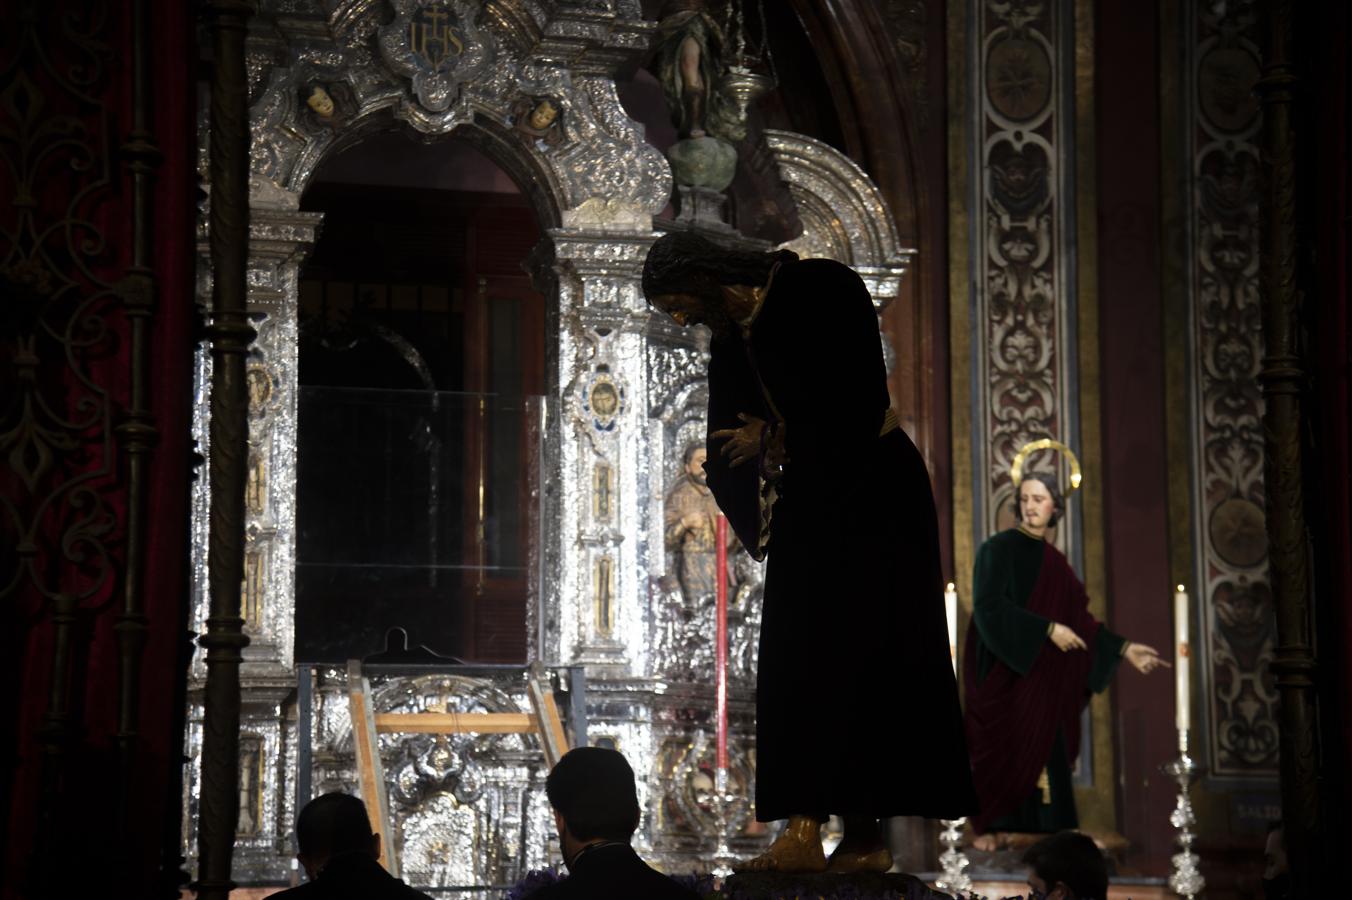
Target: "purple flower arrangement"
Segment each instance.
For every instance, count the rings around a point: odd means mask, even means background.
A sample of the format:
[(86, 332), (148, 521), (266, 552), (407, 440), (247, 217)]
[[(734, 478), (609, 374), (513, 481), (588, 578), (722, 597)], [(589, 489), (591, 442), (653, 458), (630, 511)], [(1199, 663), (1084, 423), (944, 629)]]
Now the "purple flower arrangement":
[(567, 877), (566, 873), (558, 868), (551, 867), (543, 869), (531, 870), (507, 892), (505, 900), (524, 900), (538, 891)]

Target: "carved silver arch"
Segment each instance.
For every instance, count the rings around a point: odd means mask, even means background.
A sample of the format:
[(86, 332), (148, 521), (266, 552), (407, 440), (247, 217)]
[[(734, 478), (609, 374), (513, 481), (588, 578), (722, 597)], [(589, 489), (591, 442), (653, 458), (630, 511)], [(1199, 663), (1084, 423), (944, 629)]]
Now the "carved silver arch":
[[(613, 72), (646, 50), (654, 24), (643, 20), (636, 0), (260, 0), (247, 47), (251, 97), (251, 176), (250, 313), (259, 335), (249, 358), (258, 400), (250, 419), (251, 473), (245, 596), (250, 643), (242, 669), (243, 729), (252, 737), (242, 807), (254, 811), (236, 842), (236, 876), (250, 882), (285, 880), (297, 800), (296, 668), (293, 660), (299, 273), (323, 217), (299, 210), (300, 197), (326, 159), (377, 131), (405, 128), (431, 143), (453, 135), (474, 144), (508, 172), (534, 207), (547, 238), (531, 260), (536, 280), (552, 298), (547, 374), (544, 471), (539, 473), (545, 524), (531, 645), (534, 658), (586, 664), (597, 687), (589, 714), (601, 731), (620, 739), (643, 784), (654, 777), (655, 737), (645, 641), (647, 572), (661, 566), (661, 525), (651, 549), (650, 479), (661, 477), (647, 434), (648, 361), (668, 353), (668, 344), (652, 345), (650, 319), (638, 285), (641, 265), (652, 238), (652, 218), (667, 202), (672, 180), (667, 163), (619, 104)], [(466, 797), (457, 799), (456, 821), (490, 843), (494, 834), (528, 820), (532, 843), (515, 862), (541, 864), (549, 815), (542, 802), (520, 810)], [(192, 859), (203, 668), (199, 658), (192, 669), (185, 855)], [(468, 63), (439, 54), (429, 75), (411, 55), (430, 29), (453, 19)], [(603, 378), (622, 400), (600, 428), (589, 407), (589, 389)], [(607, 465), (614, 502), (603, 521), (592, 504), (592, 484), (600, 464)], [(205, 540), (195, 547), (194, 621), (205, 618)], [(600, 572), (605, 573), (614, 622), (599, 630), (593, 613)], [(210, 360), (199, 362), (198, 436), (209, 433), (205, 396)], [(206, 528), (205, 478), (194, 503), (194, 529)], [(537, 128), (528, 114), (547, 98), (556, 116)], [(209, 296), (212, 272), (203, 252), (198, 279), (200, 296)], [(403, 812), (414, 820), (434, 822), (438, 808), (420, 809), (421, 800)], [(467, 873), (436, 866), (428, 877), (452, 884)], [(342, 703), (314, 710), (342, 718)], [(201, 141), (198, 166), (205, 174), (206, 140)], [(465, 828), (445, 837), (464, 844)], [(387, 27), (393, 6), (399, 27)]]
[[(446, 82), (434, 102), (416, 90), (413, 64), (393, 65), (409, 40), (407, 32), (380, 28), (386, 4), (372, 0), (323, 4), (330, 12), (301, 31), (293, 12), (278, 23), (306, 38), (284, 64), (275, 64), (268, 45), (252, 47), (249, 70), (259, 86), (252, 110), (251, 171), (291, 192), (302, 193), (322, 161), (363, 134), (399, 122), (427, 137), (457, 132), (497, 159), (534, 199), (546, 199), (551, 215), (542, 218), (542, 225), (565, 225), (603, 205), (611, 221), (644, 231), (667, 201), (672, 185), (669, 167), (659, 151), (644, 141), (642, 129), (620, 106), (612, 73), (616, 65), (646, 47), (653, 26), (640, 18), (636, 2), (607, 3), (603, 12), (592, 2), (498, 0), (482, 5), (457, 3), (465, 17), (466, 56), (473, 56), (471, 78)], [(522, 98), (549, 98), (557, 109), (558, 135), (545, 139), (518, 128)], [(325, 88), (333, 102), (333, 113), (324, 117), (307, 108), (303, 93), (316, 84)], [(405, 16), (412, 0), (396, 2)], [(327, 39), (316, 40), (313, 31), (323, 27)]]
[(902, 246), (893, 218), (877, 186), (856, 163), (829, 145), (801, 134), (767, 129), (763, 136), (798, 207), (804, 233), (782, 246), (803, 256), (832, 258), (851, 266), (862, 276), (880, 313), (898, 294), (901, 280), (917, 250)]

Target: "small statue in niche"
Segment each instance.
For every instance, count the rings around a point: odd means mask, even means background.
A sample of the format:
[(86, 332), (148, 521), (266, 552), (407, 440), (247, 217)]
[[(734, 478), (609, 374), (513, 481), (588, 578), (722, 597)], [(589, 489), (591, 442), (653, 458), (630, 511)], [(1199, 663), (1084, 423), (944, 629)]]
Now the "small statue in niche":
[(300, 97), (305, 107), (305, 118), (313, 125), (331, 128), (337, 128), (344, 124), (354, 111), (355, 105), (350, 87), (344, 82), (325, 83), (311, 82), (303, 86), (300, 92)]
[(512, 120), (517, 131), (531, 138), (542, 141), (547, 145), (555, 146), (563, 142), (564, 137), (560, 123), (562, 111), (557, 101), (551, 97), (534, 97), (523, 95), (517, 99), (512, 108)]
[[(682, 456), (683, 472), (665, 496), (664, 512), (666, 549), (672, 553), (678, 582), (685, 602), (689, 604), (714, 594), (717, 583), (716, 560), (716, 518), (720, 513), (713, 495), (706, 482), (703, 464), (707, 456), (706, 447), (702, 443), (689, 445)], [(737, 542), (730, 529), (728, 535), (729, 554)]]
[(685, 139), (711, 136), (734, 142), (745, 137), (745, 124), (721, 88), (725, 65), (722, 60), (725, 37), (721, 28), (707, 11), (704, 0), (666, 0), (659, 14), (656, 63), (658, 77), (680, 138)]

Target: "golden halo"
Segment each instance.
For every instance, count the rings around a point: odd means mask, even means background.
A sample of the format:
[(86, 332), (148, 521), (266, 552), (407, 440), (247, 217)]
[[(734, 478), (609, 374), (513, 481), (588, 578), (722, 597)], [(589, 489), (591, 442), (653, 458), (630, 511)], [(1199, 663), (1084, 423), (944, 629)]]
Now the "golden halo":
[(1054, 449), (1059, 450), (1068, 457), (1071, 471), (1069, 485), (1066, 491), (1066, 497), (1080, 488), (1082, 480), (1082, 473), (1078, 459), (1072, 450), (1063, 443), (1049, 438), (1045, 438), (1027, 443), (1016, 453), (1010, 468), (1010, 478), (1016, 492), (1023, 478), (1023, 464), (1028, 454), (1039, 450)]

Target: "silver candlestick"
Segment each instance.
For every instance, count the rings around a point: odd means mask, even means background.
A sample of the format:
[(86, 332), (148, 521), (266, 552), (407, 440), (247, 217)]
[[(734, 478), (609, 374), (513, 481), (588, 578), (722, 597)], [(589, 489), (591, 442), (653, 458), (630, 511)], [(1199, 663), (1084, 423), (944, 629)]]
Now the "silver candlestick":
[(941, 877), (935, 881), (935, 886), (941, 890), (955, 892), (971, 891), (972, 879), (964, 872), (970, 862), (961, 849), (962, 831), (967, 821), (966, 816), (958, 819), (945, 819), (940, 821), (944, 828), (940, 835), (940, 844), (945, 848), (939, 857), (942, 870)]
[(713, 803), (716, 809), (718, 834), (714, 855), (715, 865), (711, 872), (719, 879), (725, 879), (732, 874), (732, 864), (735, 858), (729, 844), (729, 827), (731, 823), (733, 806), (741, 799), (729, 789), (728, 769), (716, 766)]
[[(714, 832), (715, 845), (713, 849), (710, 873), (720, 880), (732, 875), (732, 865), (739, 857), (731, 846), (731, 839), (737, 835), (739, 826), (746, 814), (747, 800), (734, 785), (729, 769), (715, 765), (711, 782), (704, 782), (708, 786), (695, 789), (695, 799), (700, 808), (709, 814), (704, 826)], [(696, 732), (693, 751), (684, 765), (678, 768), (678, 777), (688, 777), (701, 768), (709, 742), (706, 734), (701, 730)]]
[(1200, 858), (1192, 849), (1196, 836), (1192, 828), (1197, 823), (1190, 797), (1190, 786), (1200, 771), (1199, 767), (1189, 754), (1188, 730), (1179, 729), (1179, 757), (1162, 767), (1163, 772), (1175, 779), (1179, 786), (1175, 808), (1168, 819), (1178, 832), (1177, 841), (1181, 850), (1172, 856), (1172, 869), (1168, 882), (1170, 889), (1179, 896), (1192, 900), (1200, 894), (1206, 883), (1199, 869)]

